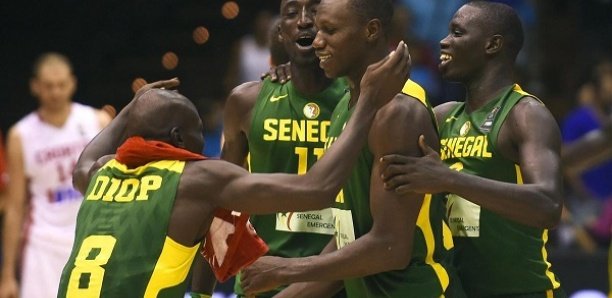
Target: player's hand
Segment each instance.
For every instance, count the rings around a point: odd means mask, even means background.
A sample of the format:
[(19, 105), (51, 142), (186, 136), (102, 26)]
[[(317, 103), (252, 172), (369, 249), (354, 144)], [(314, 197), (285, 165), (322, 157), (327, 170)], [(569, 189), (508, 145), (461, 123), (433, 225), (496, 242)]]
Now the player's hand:
[(276, 65), (278, 66), (271, 67), (269, 71), (262, 74), (261, 77), (262, 80), (269, 76), (271, 81), (274, 82), (278, 82), (282, 84), (283, 84), (288, 81), (291, 80), (291, 68), (290, 70), (291, 63), (289, 62), (285, 64)]
[(402, 40), (398, 45), (395, 51), (391, 52), (388, 56), (375, 63), (369, 65), (360, 83), (361, 93), (365, 95), (365, 99), (372, 104), (376, 108), (380, 108), (392, 99), (398, 93), (400, 93), (405, 83), (408, 79), (410, 74), (411, 62), (410, 55), (407, 46)]
[(144, 93), (149, 90), (154, 89), (171, 89), (175, 88), (180, 85), (180, 82), (178, 78), (171, 78), (173, 79), (166, 80), (162, 80), (150, 83), (145, 85), (138, 90), (135, 94), (134, 98), (137, 98)]
[(282, 280), (282, 269), (287, 267), (291, 259), (269, 256), (265, 256), (260, 258), (250, 266), (242, 270), (241, 279), (241, 286), (247, 295), (251, 295), (262, 292), (268, 291), (274, 289), (283, 284)]
[(381, 158), (381, 177), (387, 190), (392, 190), (398, 193), (437, 193), (445, 191), (444, 183), (448, 178), (448, 174), (453, 172), (441, 161), (438, 153), (426, 144), (424, 136), (422, 134), (419, 138), (419, 146), (424, 156), (422, 157), (416, 157), (397, 155), (388, 155)]
[(19, 286), (16, 279), (14, 278), (2, 278), (0, 285), (0, 298), (18, 298), (19, 296)]

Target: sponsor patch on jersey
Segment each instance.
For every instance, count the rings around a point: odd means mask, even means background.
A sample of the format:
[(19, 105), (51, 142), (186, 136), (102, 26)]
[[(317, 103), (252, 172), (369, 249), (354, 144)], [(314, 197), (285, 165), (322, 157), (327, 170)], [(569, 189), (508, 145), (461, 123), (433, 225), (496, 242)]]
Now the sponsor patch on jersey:
[(345, 246), (355, 241), (355, 235), (352, 214), (351, 210), (345, 210), (336, 208), (332, 208), (335, 221), (336, 232), (335, 235), (337, 248), (340, 249)]
[(469, 120), (465, 122), (460, 129), (460, 136), (466, 136), (469, 131), (471, 127), (471, 123)]
[(333, 235), (335, 231), (334, 220), (331, 208), (321, 210), (302, 212), (297, 212), (277, 213), (276, 218), (276, 231), (293, 232), (302, 232), (329, 235)]
[(449, 222), (449, 226), (454, 237), (479, 237), (481, 207), (478, 205), (466, 200), (458, 195), (450, 194), (447, 197), (447, 217)]
[(305, 116), (309, 119), (316, 119), (320, 114), (320, 107), (315, 103), (311, 103), (313, 102), (306, 104), (303, 109), (303, 112)]

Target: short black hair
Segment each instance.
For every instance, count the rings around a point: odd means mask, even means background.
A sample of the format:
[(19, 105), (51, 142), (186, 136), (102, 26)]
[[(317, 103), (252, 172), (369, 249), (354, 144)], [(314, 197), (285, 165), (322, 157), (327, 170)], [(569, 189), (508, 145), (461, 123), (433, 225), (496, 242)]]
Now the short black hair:
[(380, 20), (382, 24), (385, 35), (389, 33), (391, 29), (391, 24), (394, 11), (393, 5), (391, 0), (349, 0), (350, 5), (354, 12), (360, 17), (366, 21), (376, 18)]
[(479, 8), (483, 11), (482, 17), (488, 28), (493, 31), (493, 34), (501, 34), (504, 38), (504, 44), (508, 47), (510, 56), (511, 58), (515, 59), (522, 47), (524, 42), (524, 34), (522, 24), (515, 10), (511, 7), (503, 3), (478, 0), (467, 3), (467, 5), (473, 6)]
[(32, 77), (36, 78), (39, 74), (42, 67), (48, 64), (58, 63), (59, 64), (63, 64), (67, 66), (72, 73), (72, 65), (68, 57), (62, 54), (55, 52), (48, 52), (40, 55), (35, 61), (32, 68)]

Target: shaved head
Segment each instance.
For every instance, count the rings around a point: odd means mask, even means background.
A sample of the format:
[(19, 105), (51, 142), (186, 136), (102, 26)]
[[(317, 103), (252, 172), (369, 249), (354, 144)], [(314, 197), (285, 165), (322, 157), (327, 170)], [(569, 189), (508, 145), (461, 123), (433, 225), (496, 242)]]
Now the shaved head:
[(202, 148), (202, 123), (195, 106), (189, 99), (175, 91), (159, 89), (151, 89), (140, 95), (135, 101), (129, 112), (128, 121), (126, 128), (126, 136), (140, 136), (146, 139), (162, 141), (167, 142), (194, 152), (200, 153)]
[(475, 7), (481, 10), (480, 19), (484, 28), (489, 28), (491, 35), (499, 34), (504, 37), (504, 46), (507, 47), (509, 56), (514, 60), (523, 46), (524, 39), (524, 35), (521, 22), (515, 10), (511, 7), (502, 3), (483, 1), (473, 1), (466, 4), (470, 6)]

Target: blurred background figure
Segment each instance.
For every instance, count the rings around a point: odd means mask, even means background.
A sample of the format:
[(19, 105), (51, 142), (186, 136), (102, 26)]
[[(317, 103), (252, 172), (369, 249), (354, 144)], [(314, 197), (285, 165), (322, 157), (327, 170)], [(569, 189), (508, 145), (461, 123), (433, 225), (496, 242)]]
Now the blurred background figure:
[[(598, 151), (592, 144), (581, 151), (574, 150), (570, 156), (565, 152), (566, 159), (565, 174), (573, 193), (572, 200), (567, 201), (568, 206), (574, 215), (574, 219), (586, 226), (587, 230), (596, 241), (603, 247), (608, 247), (610, 240), (612, 224), (612, 146), (605, 147)], [(577, 107), (569, 113), (562, 124), (562, 131), (565, 150), (569, 150), (585, 140), (609, 128), (612, 118), (612, 61), (606, 59), (597, 64), (593, 71), (592, 79), (579, 88), (577, 102)]]
[(258, 12), (253, 22), (252, 33), (246, 35), (236, 42), (233, 47), (225, 80), (225, 87), (228, 92), (241, 83), (250, 81), (259, 80), (262, 74), (269, 70), (270, 64), (269, 32), (273, 21), (273, 17), (272, 13), (266, 10)]
[[(32, 94), (38, 99), (39, 106), (37, 110), (25, 116), (10, 129), (8, 134), (7, 153), (9, 182), (4, 223), (3, 259), (0, 297), (56, 297), (60, 276), (72, 248), (77, 213), (83, 196), (72, 187), (72, 170), (84, 146), (106, 125), (110, 122), (110, 116), (105, 112), (71, 101), (76, 88), (76, 82), (69, 59), (59, 53), (48, 53), (40, 56), (34, 65), (30, 86)], [(20, 271), (20, 286), (16, 277)]]

